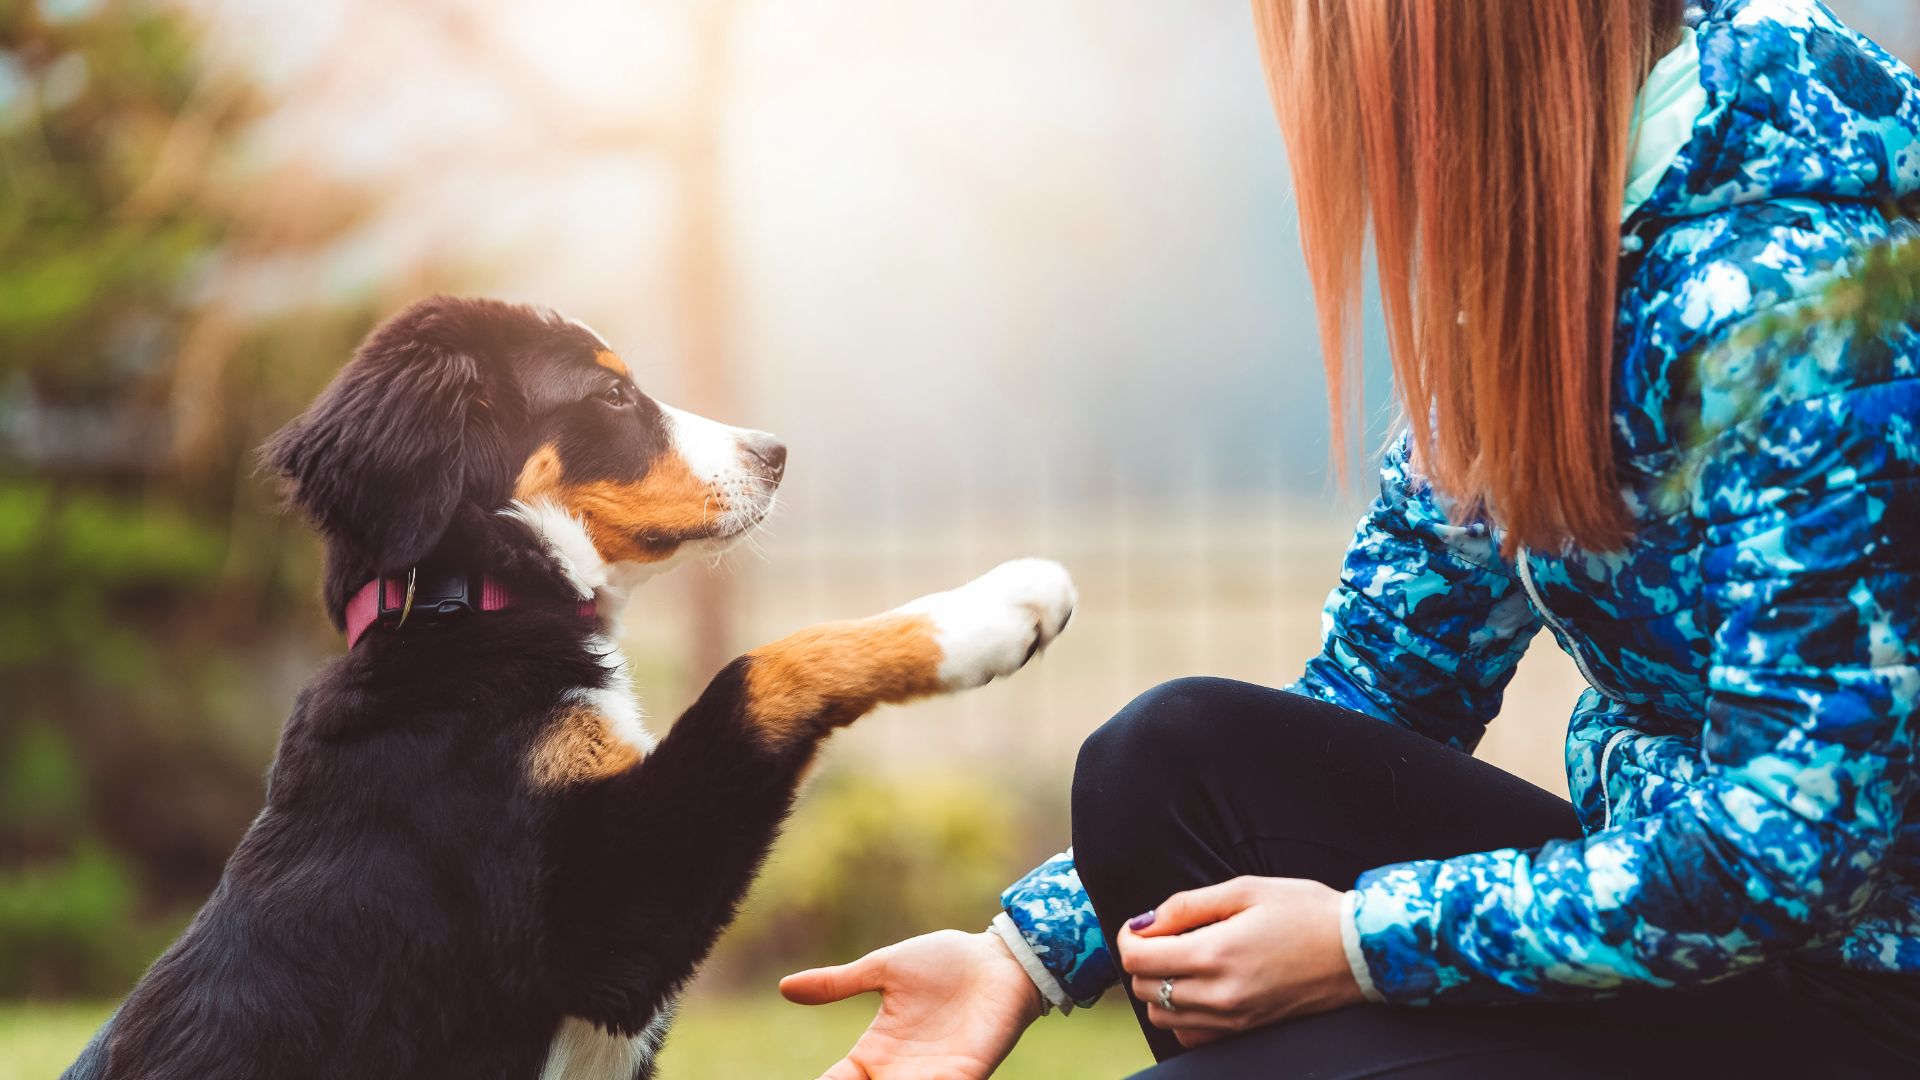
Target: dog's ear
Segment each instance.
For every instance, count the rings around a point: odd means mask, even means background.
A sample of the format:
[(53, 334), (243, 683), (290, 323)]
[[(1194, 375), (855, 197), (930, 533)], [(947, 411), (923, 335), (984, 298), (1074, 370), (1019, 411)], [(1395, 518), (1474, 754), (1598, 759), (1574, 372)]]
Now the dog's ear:
[(396, 573), (419, 562), (437, 545), (463, 500), (487, 502), (503, 497), (505, 464), (497, 418), (483, 397), (490, 380), (483, 355), (486, 303), (437, 296), (417, 303), (376, 329), (311, 407), (271, 439), (264, 449), (265, 462), (287, 481), (291, 498), (320, 531), (373, 573)]

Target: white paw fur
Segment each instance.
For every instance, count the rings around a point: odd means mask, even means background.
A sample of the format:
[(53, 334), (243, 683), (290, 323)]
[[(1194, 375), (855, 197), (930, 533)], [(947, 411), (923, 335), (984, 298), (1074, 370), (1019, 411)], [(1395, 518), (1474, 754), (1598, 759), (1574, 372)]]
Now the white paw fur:
[(943, 656), (938, 673), (944, 690), (970, 689), (1015, 672), (1064, 630), (1078, 597), (1066, 569), (1051, 560), (1027, 558), (1004, 563), (978, 578), (955, 589), (923, 597), (897, 609), (900, 613), (924, 615), (931, 619)]

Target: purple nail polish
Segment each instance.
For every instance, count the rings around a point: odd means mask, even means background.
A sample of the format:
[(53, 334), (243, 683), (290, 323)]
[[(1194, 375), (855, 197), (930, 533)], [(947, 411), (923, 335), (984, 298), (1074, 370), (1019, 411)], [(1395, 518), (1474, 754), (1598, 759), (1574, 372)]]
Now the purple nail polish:
[(1136, 932), (1146, 929), (1154, 923), (1157, 917), (1157, 910), (1151, 910), (1130, 919), (1127, 924), (1128, 928)]

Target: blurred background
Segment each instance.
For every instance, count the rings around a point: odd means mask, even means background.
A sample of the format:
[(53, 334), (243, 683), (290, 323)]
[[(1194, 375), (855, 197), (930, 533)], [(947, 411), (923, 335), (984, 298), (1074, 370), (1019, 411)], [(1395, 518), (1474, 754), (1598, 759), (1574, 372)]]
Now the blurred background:
[[(319, 550), (254, 468), (253, 449), (315, 394), (374, 321), (435, 289), (548, 303), (592, 324), (624, 354), (649, 393), (725, 421), (779, 432), (794, 452), (780, 513), (750, 551), (658, 581), (641, 594), (628, 641), (649, 711), (663, 728), (733, 653), (811, 621), (874, 612), (1025, 553), (1062, 559), (1084, 594), (1074, 629), (1030, 672), (964, 698), (876, 714), (837, 741), (744, 916), (702, 978), (667, 1053), (668, 1076), (814, 1076), (865, 1023), (867, 1004), (810, 1012), (777, 1002), (772, 977), (941, 926), (983, 927), (1001, 886), (1067, 842), (1066, 781), (1079, 739), (1142, 688), (1185, 673), (1287, 682), (1317, 646), (1318, 612), (1366, 487), (1333, 478), (1314, 334), (1285, 175), (1243, 0), (325, 0), (0, 0), (0, 1078), (53, 1075), (203, 899), (261, 800), (263, 773), (294, 690), (340, 645), (314, 602)], [(1560, 790), (1559, 743), (1579, 677), (1544, 638), (1531, 654), (1482, 754)], [(1043, 1022), (1004, 1075), (1114, 1075), (1146, 1062), (1122, 1008)], [(1850, 0), (1833, 5), (1906, 57), (1920, 56), (1920, 3)], [(1377, 429), (1347, 451), (1362, 482)]]

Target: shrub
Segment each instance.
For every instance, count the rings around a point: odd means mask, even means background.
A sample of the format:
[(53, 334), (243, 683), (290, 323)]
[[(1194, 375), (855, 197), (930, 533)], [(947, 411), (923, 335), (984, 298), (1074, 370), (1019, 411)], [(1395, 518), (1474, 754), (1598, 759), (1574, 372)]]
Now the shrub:
[(757, 977), (809, 965), (844, 961), (899, 939), (943, 927), (983, 929), (995, 910), (996, 893), (1024, 868), (1017, 866), (1023, 851), (1009, 793), (982, 778), (957, 775), (841, 775), (826, 778), (805, 795), (713, 969), (723, 978)]

